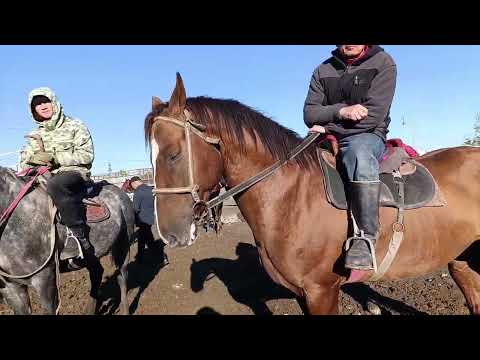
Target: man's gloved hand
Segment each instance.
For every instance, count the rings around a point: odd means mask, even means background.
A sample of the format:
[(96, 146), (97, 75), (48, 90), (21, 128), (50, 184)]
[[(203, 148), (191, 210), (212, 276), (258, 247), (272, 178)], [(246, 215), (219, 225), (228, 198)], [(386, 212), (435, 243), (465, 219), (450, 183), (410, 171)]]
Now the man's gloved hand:
[(47, 166), (51, 166), (54, 162), (54, 157), (50, 153), (39, 151), (34, 154), (28, 162), (30, 164), (34, 165)]

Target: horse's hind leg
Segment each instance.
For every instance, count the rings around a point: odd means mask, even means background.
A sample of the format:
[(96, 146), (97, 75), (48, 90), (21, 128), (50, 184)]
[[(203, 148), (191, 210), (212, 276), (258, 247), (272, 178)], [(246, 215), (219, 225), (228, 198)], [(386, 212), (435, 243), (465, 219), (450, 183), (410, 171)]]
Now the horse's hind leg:
[(100, 262), (101, 261), (97, 258), (93, 259), (90, 259), (88, 266), (87, 264), (87, 269), (89, 273), (90, 280), (91, 286), (90, 295), (85, 312), (86, 315), (95, 315), (97, 309), (99, 296), (99, 292), (101, 284), (104, 271), (103, 267)]
[(125, 260), (125, 264), (123, 264), (119, 270), (119, 272), (117, 275), (117, 280), (120, 288), (121, 296), (121, 314), (124, 315), (129, 315), (129, 309), (127, 297), (127, 278), (128, 274), (126, 261)]
[(480, 239), (471, 245), (456, 259), (449, 263), (449, 271), (452, 277), (461, 290), (465, 297), (471, 314), (480, 315)]
[(128, 237), (125, 237), (125, 241), (116, 243), (112, 251), (112, 258), (118, 270), (117, 275), (117, 281), (120, 289), (121, 297), (121, 302), (120, 306), (122, 315), (129, 315), (129, 308), (127, 296), (128, 289), (127, 286), (128, 273), (127, 268), (128, 262), (130, 257)]
[(472, 268), (472, 265), (467, 261), (459, 260), (451, 261), (448, 266), (450, 274), (463, 293), (466, 299), (470, 312), (475, 315), (480, 315), (480, 275), (477, 269)]
[(32, 314), (30, 300), (28, 292), (27, 286), (14, 283), (7, 283), (4, 288), (1, 289), (2, 294), (5, 301), (13, 310), (15, 315), (28, 315)]

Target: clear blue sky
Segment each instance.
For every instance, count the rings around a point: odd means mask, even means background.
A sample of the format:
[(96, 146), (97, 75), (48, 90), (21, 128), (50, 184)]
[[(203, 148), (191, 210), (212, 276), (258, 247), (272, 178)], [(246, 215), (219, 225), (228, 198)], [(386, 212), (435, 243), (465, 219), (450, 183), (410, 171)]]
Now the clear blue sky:
[[(113, 171), (151, 166), (143, 141), (143, 120), (150, 109), (152, 94), (168, 101), (175, 82), (175, 72), (179, 70), (184, 80), (188, 96), (204, 95), (222, 98), (233, 98), (262, 111), (280, 123), (305, 136), (306, 132), (302, 116), (303, 104), (312, 72), (317, 65), (328, 57), (333, 46), (197, 46), (0, 46), (0, 118), (2, 122), (0, 137), (0, 155), (18, 149), (24, 144), (24, 136), (34, 125), (28, 113), (27, 95), (32, 88), (48, 85), (56, 92), (67, 113), (84, 121), (91, 131), (95, 146), (94, 174), (105, 173), (109, 161)], [(480, 58), (480, 46), (394, 46), (384, 45), (385, 49), (394, 57), (398, 67), (397, 89), (392, 108), (392, 120), (390, 137), (400, 137), (417, 148), (425, 150), (459, 145), (472, 133), (475, 113), (480, 111), (480, 73), (476, 60)], [(9, 166), (16, 163), (16, 155), (0, 156), (0, 165)], [(402, 127), (402, 116), (407, 124)]]

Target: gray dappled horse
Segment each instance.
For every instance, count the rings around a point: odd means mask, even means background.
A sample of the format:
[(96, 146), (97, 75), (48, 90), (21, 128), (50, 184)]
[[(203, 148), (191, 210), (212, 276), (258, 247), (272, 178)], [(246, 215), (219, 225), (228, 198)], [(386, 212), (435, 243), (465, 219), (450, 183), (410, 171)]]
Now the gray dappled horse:
[[(47, 259), (51, 251), (50, 220), (47, 194), (44, 190), (36, 189), (26, 194), (8, 220), (0, 230), (0, 268), (3, 272), (14, 275), (29, 274), (39, 268)], [(102, 222), (90, 223), (90, 240), (95, 249), (96, 257), (100, 258), (110, 253), (115, 267), (121, 294), (121, 312), (128, 315), (127, 292), (127, 273), (126, 268), (129, 256), (129, 249), (134, 231), (134, 213), (133, 206), (127, 195), (116, 186), (107, 183), (99, 185), (98, 199), (107, 204), (110, 211), (110, 217)], [(56, 272), (55, 257), (52, 257), (43, 269), (29, 278), (21, 279), (0, 278), (0, 294), (16, 314), (31, 314), (31, 307), (27, 287), (32, 286), (38, 294), (41, 304), (48, 314), (55, 314), (59, 302), (56, 284)], [(20, 191), (24, 180), (16, 176), (13, 170), (0, 167), (0, 215), (6, 209)], [(90, 296), (85, 313), (94, 314), (97, 308), (98, 294), (104, 268), (100, 265), (92, 268), (88, 268), (91, 284)], [(57, 247), (62, 250), (66, 233), (66, 227), (57, 222)]]

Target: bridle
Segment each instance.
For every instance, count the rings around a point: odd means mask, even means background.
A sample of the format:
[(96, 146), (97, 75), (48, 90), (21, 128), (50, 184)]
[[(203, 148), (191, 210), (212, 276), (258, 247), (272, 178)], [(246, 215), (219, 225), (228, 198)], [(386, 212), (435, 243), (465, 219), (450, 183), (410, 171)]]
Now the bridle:
[(209, 208), (207, 202), (201, 200), (198, 193), (200, 186), (196, 184), (194, 179), (192, 143), (191, 136), (193, 134), (199, 137), (207, 143), (213, 145), (219, 145), (220, 139), (208, 136), (203, 132), (206, 130), (206, 126), (195, 122), (190, 118), (189, 113), (185, 111), (186, 120), (184, 121), (178, 120), (174, 118), (165, 116), (156, 116), (153, 121), (165, 121), (184, 128), (188, 157), (188, 171), (189, 185), (184, 187), (168, 188), (160, 188), (154, 187), (153, 192), (154, 196), (158, 194), (177, 194), (190, 193), (193, 199), (194, 203), (193, 207), (194, 219), (197, 224), (203, 222), (209, 213), (208, 211), (214, 206), (210, 207)]
[[(279, 160), (256, 175), (230, 189), (221, 195), (215, 197), (207, 202), (200, 199), (198, 192), (200, 186), (195, 183), (193, 171), (193, 155), (191, 141), (191, 135), (193, 134), (199, 137), (207, 143), (213, 145), (220, 145), (220, 139), (211, 137), (204, 134), (207, 126), (195, 122), (191, 117), (189, 112), (185, 109), (185, 121), (178, 120), (174, 118), (166, 116), (156, 116), (152, 122), (161, 121), (165, 121), (184, 128), (188, 155), (188, 163), (189, 185), (184, 187), (172, 188), (160, 188), (154, 187), (153, 192), (154, 196), (158, 194), (175, 194), (190, 193), (194, 202), (193, 208), (194, 220), (195, 224), (200, 224), (206, 221), (207, 217), (211, 215), (209, 210), (221, 204), (224, 200), (245, 190), (272, 174), (277, 169), (295, 157), (304, 150), (320, 136), (325, 134), (317, 133), (310, 133), (299, 145), (289, 152), (284, 159)], [(321, 141), (327, 140), (327, 137)]]

